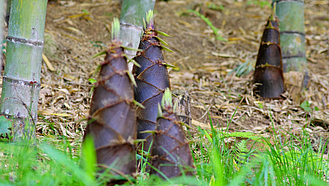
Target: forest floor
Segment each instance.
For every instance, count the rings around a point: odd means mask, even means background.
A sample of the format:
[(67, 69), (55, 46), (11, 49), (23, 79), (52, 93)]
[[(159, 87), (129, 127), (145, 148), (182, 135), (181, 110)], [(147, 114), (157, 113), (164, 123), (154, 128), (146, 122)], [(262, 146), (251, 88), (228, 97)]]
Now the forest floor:
[[(266, 21), (271, 12), (270, 1), (246, 0), (224, 0), (220, 1), (202, 0), (173, 0), (167, 2), (158, 0), (155, 6), (155, 19), (156, 29), (168, 33), (171, 37), (164, 38), (170, 46), (172, 53), (164, 51), (165, 61), (178, 67), (179, 71), (170, 70), (171, 87), (174, 92), (187, 93), (191, 96), (191, 106), (192, 128), (199, 126), (204, 129), (210, 129), (209, 117), (216, 128), (228, 128), (230, 132), (250, 132), (266, 137), (274, 130), (281, 130), (282, 138), (287, 138), (291, 135), (300, 135), (304, 129), (308, 131), (315, 148), (320, 141), (328, 139), (329, 119), (329, 21), (328, 15), (329, 1), (325, 0), (305, 0), (305, 24), (307, 56), (310, 79), (309, 86), (294, 100), (289, 93), (285, 93), (286, 98), (282, 100), (263, 101), (252, 95), (252, 79), (253, 71), (244, 76), (238, 77), (231, 71), (245, 62), (255, 63), (261, 37)], [(89, 113), (92, 85), (88, 79), (92, 78), (97, 79), (96, 67), (103, 61), (103, 57), (91, 59), (93, 55), (103, 50), (110, 42), (110, 24), (114, 17), (120, 17), (120, 0), (79, 0), (73, 1), (50, 0), (48, 4), (46, 24), (44, 53), (54, 69), (43, 63), (39, 104), (39, 117), (37, 127), (37, 138), (52, 137), (60, 141), (64, 135), (75, 148), (79, 149)], [(197, 10), (211, 21), (215, 27), (220, 29), (219, 33), (227, 41), (221, 41), (216, 39), (210, 27), (199, 17), (192, 13), (185, 13), (190, 9)]]

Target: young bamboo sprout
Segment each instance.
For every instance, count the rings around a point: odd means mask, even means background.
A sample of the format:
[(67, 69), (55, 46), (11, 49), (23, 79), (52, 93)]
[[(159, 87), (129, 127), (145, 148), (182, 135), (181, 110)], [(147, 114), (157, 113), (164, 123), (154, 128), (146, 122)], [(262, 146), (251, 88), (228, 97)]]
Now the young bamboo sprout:
[(269, 19), (264, 30), (257, 58), (255, 70), (254, 75), (254, 83), (256, 86), (254, 89), (254, 93), (262, 97), (267, 98), (280, 98), (280, 96), (284, 91), (284, 82), (282, 66), (282, 58), (280, 44), (280, 36), (278, 26), (278, 19), (272, 14)]
[[(112, 41), (109, 48), (106, 52), (105, 60), (101, 65), (100, 73), (95, 88), (91, 102), (90, 115), (85, 133), (84, 140), (87, 135), (91, 135), (94, 139), (95, 148), (96, 150), (97, 162), (100, 167), (102, 173), (106, 168), (110, 168), (110, 172), (114, 175), (132, 175), (136, 170), (135, 161), (135, 149), (134, 142), (136, 138), (137, 125), (133, 105), (134, 96), (133, 93), (133, 84), (129, 75), (127, 64), (127, 60), (125, 56), (124, 51), (119, 40), (120, 25), (118, 19), (114, 19), (112, 26)], [(110, 184), (114, 184), (121, 180), (110, 179)]]
[(146, 139), (146, 142), (144, 144), (144, 150), (147, 151), (152, 141), (152, 134), (148, 131), (154, 131), (156, 126), (157, 109), (163, 95), (164, 90), (170, 86), (169, 78), (166, 66), (165, 66), (163, 57), (162, 53), (162, 49), (168, 49), (164, 47), (159, 43), (167, 44), (156, 35), (164, 33), (156, 31), (154, 29), (153, 12), (149, 11), (144, 22), (144, 33), (141, 39), (139, 47), (142, 51), (137, 53), (137, 55), (134, 59), (141, 67), (134, 66), (133, 71), (136, 81), (138, 87), (134, 87), (135, 97), (136, 101), (140, 102), (145, 108), (138, 107), (136, 110), (137, 117), (138, 133), (137, 135), (138, 139)]
[(173, 108), (172, 98), (170, 90), (166, 89), (161, 102), (161, 108), (159, 103), (156, 132), (153, 137), (154, 143), (152, 147), (151, 155), (153, 156), (152, 163), (153, 169), (151, 169), (151, 174), (155, 174), (163, 178), (164, 178), (162, 174), (169, 178), (179, 176), (183, 174), (182, 172), (185, 172), (185, 175), (192, 175), (191, 169), (193, 168), (193, 161), (188, 142), (187, 141), (183, 130), (182, 125), (175, 113), (175, 105)]

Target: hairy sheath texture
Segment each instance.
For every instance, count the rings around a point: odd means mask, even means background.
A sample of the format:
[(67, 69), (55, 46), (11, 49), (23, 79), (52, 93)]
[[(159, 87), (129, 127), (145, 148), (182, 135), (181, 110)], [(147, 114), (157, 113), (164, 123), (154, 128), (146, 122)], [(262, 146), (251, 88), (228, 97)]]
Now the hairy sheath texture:
[(135, 78), (137, 86), (134, 91), (136, 101), (140, 102), (145, 108), (138, 107), (136, 110), (138, 130), (137, 139), (146, 139), (146, 142), (144, 144), (144, 149), (146, 152), (149, 148), (153, 136), (149, 133), (142, 133), (145, 131), (154, 131), (156, 126), (156, 122), (158, 105), (161, 101), (163, 94), (164, 90), (170, 86), (169, 78), (166, 66), (165, 67), (160, 42), (156, 37), (157, 33), (153, 30), (150, 27), (144, 34), (141, 40), (139, 47), (142, 51), (137, 53), (137, 55), (134, 59), (141, 67), (134, 66), (133, 71)]
[(101, 68), (98, 81), (95, 88), (91, 103), (89, 123), (86, 129), (86, 135), (91, 135), (94, 139), (98, 164), (103, 168), (111, 167), (111, 173), (116, 174), (130, 174), (136, 171), (135, 162), (135, 152), (134, 141), (136, 138), (136, 132), (137, 128), (133, 105), (133, 87), (126, 70), (128, 70), (126, 57), (124, 57), (124, 51), (119, 44), (116, 45), (112, 44), (106, 55), (105, 60)]
[[(154, 135), (154, 142), (151, 153), (152, 157), (152, 166), (162, 172), (166, 177), (170, 178), (180, 176), (184, 173), (181, 172), (184, 171), (186, 175), (192, 175), (192, 171), (187, 169), (193, 169), (193, 159), (191, 155), (190, 148), (185, 136), (182, 126), (178, 119), (177, 115), (169, 109), (163, 109), (162, 116), (157, 119), (157, 126), (156, 131)], [(151, 174), (155, 174), (163, 178), (165, 178), (156, 170), (151, 168)]]
[(284, 82), (282, 64), (282, 59), (280, 43), (280, 35), (278, 27), (278, 18), (275, 19), (271, 16), (266, 25), (262, 38), (257, 58), (255, 70), (254, 75), (254, 84), (257, 83), (256, 87), (254, 89), (254, 93), (262, 97), (269, 98), (280, 98), (280, 96), (284, 91)]

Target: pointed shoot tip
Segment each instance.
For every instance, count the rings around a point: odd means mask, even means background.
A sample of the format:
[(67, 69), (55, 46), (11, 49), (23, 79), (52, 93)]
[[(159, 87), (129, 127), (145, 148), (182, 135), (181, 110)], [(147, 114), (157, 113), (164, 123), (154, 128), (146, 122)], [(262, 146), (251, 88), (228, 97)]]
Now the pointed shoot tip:
[(163, 115), (161, 107), (159, 103), (158, 104), (158, 111), (157, 118), (163, 117)]
[(169, 88), (166, 88), (165, 93), (164, 91), (163, 97), (161, 103), (162, 108), (171, 108), (173, 107), (172, 98), (171, 92)]
[(118, 18), (114, 18), (112, 24), (111, 34), (112, 40), (119, 39), (120, 35), (120, 23)]
[(146, 14), (146, 24), (144, 26), (146, 27), (144, 28), (149, 27), (151, 26), (153, 29), (154, 25), (154, 20), (153, 19), (154, 15), (153, 10), (149, 10)]

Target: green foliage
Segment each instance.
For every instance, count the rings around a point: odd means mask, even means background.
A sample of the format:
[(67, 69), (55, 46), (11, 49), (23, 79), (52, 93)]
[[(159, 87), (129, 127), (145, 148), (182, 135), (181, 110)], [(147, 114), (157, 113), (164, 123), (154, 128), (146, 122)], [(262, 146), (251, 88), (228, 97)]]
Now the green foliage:
[(262, 8), (266, 6), (267, 7), (271, 7), (271, 3), (267, 2), (269, 1), (255, 0), (249, 0), (248, 2), (247, 0), (247, 5), (252, 5), (250, 4), (254, 5), (259, 6)]
[(233, 153), (236, 162), (244, 164), (247, 163), (249, 157), (251, 156), (252, 152), (250, 149), (248, 149), (246, 145), (247, 141), (248, 140), (243, 140), (233, 146), (232, 151), (232, 155)]
[(1, 159), (0, 164), (0, 185), (94, 185), (96, 184), (82, 168), (78, 164), (78, 158), (72, 156), (71, 152), (65, 153), (68, 146), (61, 142), (61, 150), (56, 149), (47, 143), (40, 143), (36, 145), (32, 144), (27, 141), (22, 141), (15, 143), (0, 143), (0, 147), (1, 151), (0, 156)]
[(118, 18), (114, 18), (112, 23), (111, 38), (112, 40), (119, 39), (120, 35), (120, 23)]
[(262, 139), (260, 136), (251, 132), (233, 132), (231, 133), (222, 133), (221, 135), (221, 139), (232, 137), (246, 138), (251, 139), (256, 141)]
[(84, 141), (82, 149), (82, 158), (81, 156), (82, 161), (82, 165), (87, 174), (89, 178), (91, 178), (94, 183), (95, 179), (96, 165), (97, 162), (96, 157), (96, 153), (93, 139), (89, 136), (87, 136)]
[(310, 103), (306, 100), (302, 103), (301, 104), (300, 106), (304, 111), (309, 112), (311, 111)]
[(207, 6), (209, 9), (216, 10), (221, 10), (221, 11), (225, 9), (226, 8), (222, 5), (217, 5), (213, 3), (208, 3)]
[(90, 14), (86, 9), (82, 9), (82, 12), (88, 15)]
[[(195, 164), (195, 177), (183, 176), (171, 179), (163, 180), (155, 176), (150, 176), (147, 170), (150, 165), (150, 148), (148, 152), (141, 151), (136, 157), (140, 172), (136, 179), (131, 178), (135, 185), (141, 185), (145, 186), (152, 185), (208, 185), (212, 186), (223, 185), (233, 186), (240, 185), (327, 185), (328, 178), (323, 176), (329, 172), (328, 160), (324, 156), (328, 141), (319, 144), (318, 150), (314, 152), (309, 135), (305, 130), (299, 137), (289, 133), (290, 138), (284, 141), (281, 137), (280, 131), (274, 131), (270, 138), (264, 138), (250, 132), (236, 132), (230, 133), (213, 128), (209, 131), (199, 129), (199, 133), (194, 136), (191, 148)], [(87, 138), (83, 144), (81, 157), (73, 154), (80, 154), (79, 147), (75, 147), (79, 150), (75, 153), (67, 138), (59, 140), (41, 139), (35, 146), (28, 143), (0, 143), (0, 185), (105, 185), (107, 180), (113, 177), (106, 172), (97, 175), (96, 157), (92, 139)], [(235, 138), (233, 144), (226, 142)]]
[(239, 77), (247, 75), (253, 70), (254, 70), (254, 66), (255, 64), (250, 61), (247, 61), (239, 65), (234, 69), (231, 71), (229, 72), (231, 73), (236, 72), (236, 76)]
[(150, 11), (146, 13), (146, 21), (144, 21), (144, 28), (146, 28), (151, 24), (153, 24), (154, 20), (153, 21), (154, 16), (153, 18), (154, 15), (152, 10), (148, 10)]
[(161, 101), (161, 107), (164, 109), (169, 107), (172, 108), (173, 106), (172, 97), (171, 92), (169, 88), (166, 88), (164, 93), (163, 96), (162, 100)]
[(6, 40), (2, 40), (0, 50), (0, 54), (2, 52), (5, 56), (6, 54), (6, 47), (5, 46)]
[(52, 131), (47, 130), (48, 134), (56, 134), (57, 131), (56, 130), (54, 122), (50, 122), (47, 118), (46, 120), (46, 117), (45, 117), (39, 113), (38, 112), (38, 117), (41, 118), (45, 123), (46, 121), (48, 128)]
[[(89, 77), (88, 81), (90, 84), (94, 84), (93, 85), (90, 90), (89, 94), (92, 95), (92, 92), (93, 94), (95, 87), (95, 83), (98, 81), (94, 78), (90, 78)], [(96, 75), (100, 70), (101, 69), (101, 65), (98, 65), (93, 74), (94, 77), (96, 76)]]
[(65, 167), (69, 176), (73, 178), (79, 178), (79, 180), (73, 179), (72, 182), (79, 182), (85, 185), (95, 185), (92, 178), (88, 174), (88, 168), (86, 172), (86, 170), (84, 170), (77, 165), (76, 162), (69, 158), (64, 154), (60, 151), (46, 144), (41, 144), (40, 146), (42, 151), (55, 163), (58, 165), (56, 166), (61, 166)]
[[(324, 150), (328, 142), (324, 144), (320, 144), (321, 148), (315, 153), (310, 142), (308, 133), (304, 130), (302, 136), (298, 136), (291, 135), (291, 139), (284, 141), (279, 137), (284, 134), (278, 135), (279, 131), (275, 131), (270, 138), (263, 138), (255, 134), (238, 132), (229, 134), (212, 128), (211, 133), (204, 130), (199, 130), (200, 136), (198, 142), (192, 146), (194, 150), (199, 149), (199, 156), (195, 152), (196, 166), (196, 170), (200, 179), (209, 183), (209, 185), (304, 185), (308, 182), (308, 185), (326, 185), (327, 178), (323, 177), (329, 169), (328, 160), (324, 160)], [(232, 145), (225, 144), (225, 139), (231, 139), (233, 138), (241, 140)], [(257, 143), (259, 148), (255, 147)]]
[(88, 79), (89, 83), (93, 84), (97, 82), (97, 80), (93, 78), (90, 78)]
[(91, 43), (93, 47), (97, 47), (98, 48), (103, 49), (107, 47), (103, 42), (99, 41), (92, 41), (89, 43)]
[(212, 29), (216, 39), (220, 40), (221, 41), (227, 41), (218, 33), (219, 31), (219, 29), (214, 26), (210, 20), (203, 15), (198, 12), (194, 10), (188, 10), (185, 12), (189, 13), (193, 13), (199, 17)]
[(0, 136), (5, 136), (5, 135), (10, 133), (10, 129), (12, 126), (12, 122), (4, 116), (0, 116)]

